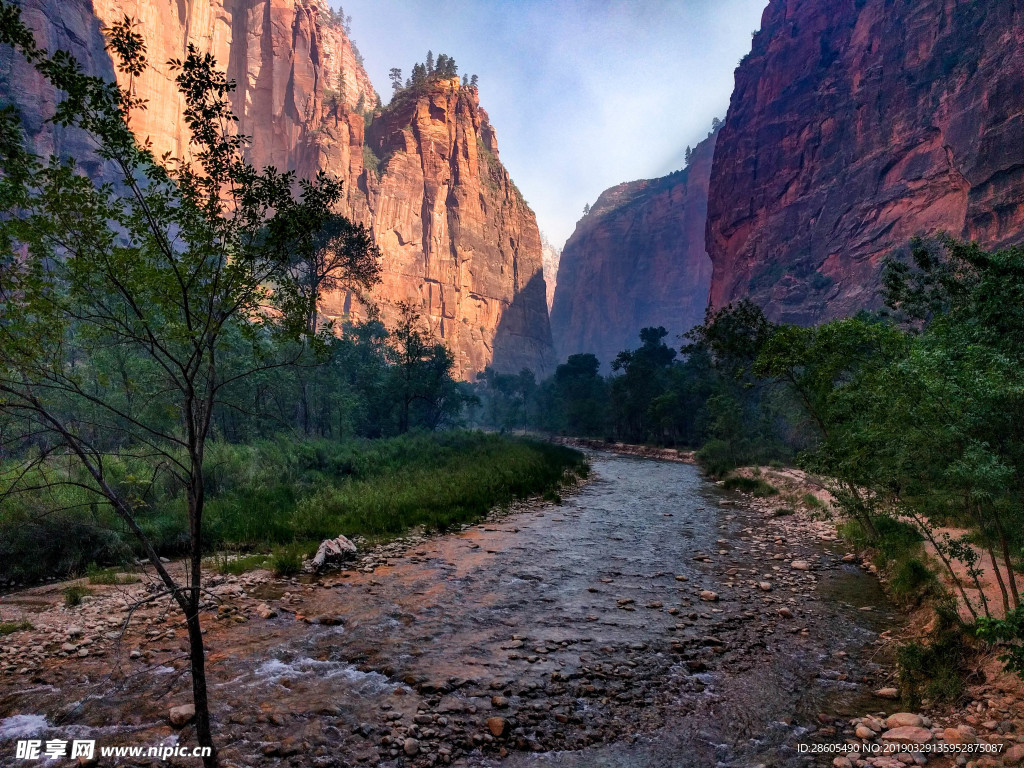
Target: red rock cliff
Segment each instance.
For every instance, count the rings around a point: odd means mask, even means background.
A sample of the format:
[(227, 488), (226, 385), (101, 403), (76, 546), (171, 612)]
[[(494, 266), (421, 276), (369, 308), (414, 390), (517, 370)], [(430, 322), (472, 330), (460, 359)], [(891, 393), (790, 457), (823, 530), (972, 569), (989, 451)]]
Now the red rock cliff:
[(770, 0), (750, 54), (736, 70), (736, 86), (715, 155), (708, 209), (707, 245), (714, 267), (710, 299), (714, 306), (751, 296), (776, 320), (810, 323), (854, 312), (875, 303), (881, 260), (916, 234), (943, 230), (993, 246), (1024, 240), (1024, 6), (1018, 3), (956, 0)]
[[(148, 107), (133, 117), (133, 130), (151, 139), (156, 150), (188, 156), (188, 135), (180, 117), (183, 105), (164, 61), (182, 56), (188, 43), (212, 54), (238, 85), (233, 97), (240, 131), (251, 137), (250, 158), (255, 165), (272, 165), (308, 176), (323, 168), (345, 181), (343, 213), (371, 227), (384, 255), (384, 281), (371, 297), (383, 308), (385, 320), (394, 318), (397, 301), (419, 303), (432, 328), (454, 352), (458, 374), (468, 377), (488, 364), (512, 372), (528, 366), (541, 375), (551, 366), (551, 344), (542, 271), (540, 237), (534, 216), (499, 161), (495, 134), (479, 104), (476, 89), (463, 88), (453, 79), (404, 96), (377, 116), (368, 134), (365, 120), (379, 102), (350, 39), (321, 0), (24, 0), (23, 13), (44, 47), (69, 49), (92, 72), (113, 78), (113, 68), (104, 50), (100, 28), (127, 15), (138, 20), (153, 65), (137, 86)], [(0, 54), (0, 94), (12, 97), (22, 108), (26, 126), (38, 149), (82, 158), (91, 172), (102, 173), (83, 137), (42, 122), (56, 97), (20, 59), (7, 51)], [(359, 314), (360, 303), (345, 295), (327, 297), (323, 309), (327, 315)]]
[(563, 247), (551, 316), (552, 330), (559, 361), (577, 352), (593, 352), (606, 367), (619, 351), (639, 346), (639, 329), (648, 326), (664, 326), (670, 331), (670, 345), (678, 345), (678, 336), (703, 321), (712, 268), (704, 247), (708, 183), (717, 133), (695, 147), (688, 168), (659, 179), (628, 182), (604, 191)]

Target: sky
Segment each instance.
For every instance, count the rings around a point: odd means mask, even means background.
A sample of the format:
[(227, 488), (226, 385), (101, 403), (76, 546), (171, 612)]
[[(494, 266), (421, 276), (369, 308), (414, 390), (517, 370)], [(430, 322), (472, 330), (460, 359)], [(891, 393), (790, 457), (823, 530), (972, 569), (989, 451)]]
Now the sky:
[(387, 71), (400, 66), (405, 77), (428, 50), (453, 56), (461, 74), (479, 74), (480, 104), (487, 110), (497, 134), (501, 159), (537, 216), (540, 229), (559, 248), (573, 230), (585, 204), (592, 204), (604, 189), (629, 180), (658, 177), (683, 167), (685, 148), (705, 138), (715, 117), (725, 118), (737, 63), (750, 49), (751, 33), (759, 28), (765, 0), (343, 0), (344, 13), (352, 17), (352, 36), (364, 57), (369, 76), (386, 104), (391, 92)]

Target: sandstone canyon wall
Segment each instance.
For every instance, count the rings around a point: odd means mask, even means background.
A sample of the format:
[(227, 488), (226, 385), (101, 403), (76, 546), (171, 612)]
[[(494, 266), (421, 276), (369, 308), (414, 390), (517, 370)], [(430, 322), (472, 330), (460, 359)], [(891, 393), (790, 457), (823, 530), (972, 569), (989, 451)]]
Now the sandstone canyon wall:
[(736, 85), (714, 159), (708, 208), (707, 247), (714, 266), (710, 299), (715, 307), (750, 296), (775, 320), (812, 324), (876, 304), (881, 260), (915, 235), (944, 230), (992, 247), (1024, 241), (1024, 11), (1021, 3), (943, 0), (770, 0), (750, 53), (736, 70)]
[(705, 228), (709, 179), (717, 133), (713, 133), (693, 150), (688, 168), (658, 179), (624, 183), (603, 192), (563, 248), (551, 317), (556, 353), (560, 361), (577, 352), (593, 352), (606, 369), (619, 351), (639, 347), (638, 332), (645, 326), (663, 326), (670, 331), (669, 344), (677, 347), (680, 335), (703, 320), (711, 277), (711, 263), (705, 251)]
[[(232, 97), (241, 132), (251, 137), (249, 157), (256, 166), (271, 165), (309, 176), (322, 169), (346, 182), (342, 213), (371, 228), (383, 254), (383, 281), (370, 297), (327, 296), (322, 310), (329, 316), (360, 315), (363, 297), (377, 302), (387, 323), (395, 318), (398, 301), (417, 304), (432, 328), (454, 353), (457, 373), (468, 378), (488, 364), (513, 373), (526, 366), (543, 375), (552, 363), (539, 231), (534, 216), (500, 162), (495, 135), (474, 89), (462, 87), (457, 80), (441, 81), (374, 112), (379, 101), (349, 38), (321, 0), (23, 0), (23, 14), (44, 48), (69, 50), (91, 73), (114, 77), (114, 70), (104, 49), (101, 27), (129, 15), (145, 38), (151, 67), (138, 84), (137, 93), (147, 100), (147, 109), (133, 116), (132, 128), (160, 151), (188, 157), (188, 135), (181, 118), (182, 103), (166, 61), (182, 57), (189, 42), (213, 56), (239, 86)], [(37, 151), (76, 157), (91, 174), (103, 175), (84, 136), (43, 122), (57, 97), (16, 54), (0, 51), (0, 98), (16, 102)]]

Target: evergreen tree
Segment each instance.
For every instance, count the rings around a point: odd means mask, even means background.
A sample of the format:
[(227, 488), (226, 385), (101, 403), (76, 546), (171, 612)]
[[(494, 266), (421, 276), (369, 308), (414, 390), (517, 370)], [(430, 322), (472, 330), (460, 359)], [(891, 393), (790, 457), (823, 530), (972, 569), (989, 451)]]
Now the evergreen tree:
[(389, 72), (389, 77), (393, 90), (396, 92), (402, 88), (402, 70), (399, 68), (391, 68)]

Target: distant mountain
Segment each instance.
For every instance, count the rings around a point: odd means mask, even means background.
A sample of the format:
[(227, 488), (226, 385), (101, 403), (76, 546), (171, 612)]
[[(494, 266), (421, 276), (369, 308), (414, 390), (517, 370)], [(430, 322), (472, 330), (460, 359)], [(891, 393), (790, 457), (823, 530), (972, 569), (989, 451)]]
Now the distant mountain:
[(693, 150), (686, 169), (658, 179), (627, 182), (604, 191), (587, 215), (582, 218), (563, 249), (551, 314), (552, 329), (558, 360), (579, 352), (594, 352), (606, 368), (618, 352), (639, 345), (638, 331), (645, 326), (664, 326), (670, 331), (670, 342), (678, 345), (678, 336), (703, 321), (712, 269), (704, 247), (708, 186), (717, 133), (713, 133)]

